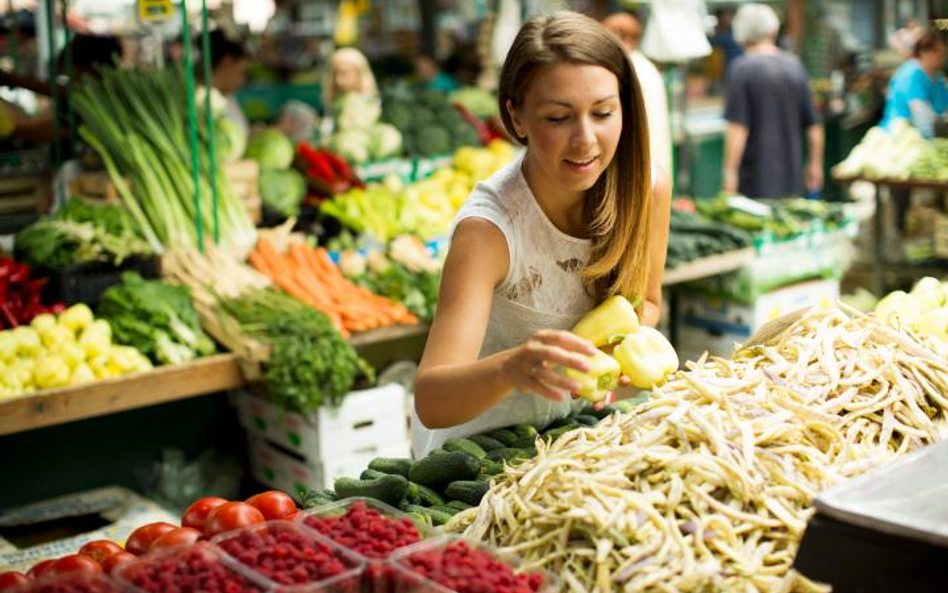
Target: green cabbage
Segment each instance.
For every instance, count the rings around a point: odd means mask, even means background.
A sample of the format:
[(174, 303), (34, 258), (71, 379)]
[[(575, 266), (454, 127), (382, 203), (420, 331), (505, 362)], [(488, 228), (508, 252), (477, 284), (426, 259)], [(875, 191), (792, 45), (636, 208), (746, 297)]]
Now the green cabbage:
[(400, 153), (402, 145), (402, 135), (397, 128), (390, 124), (379, 123), (372, 127), (369, 132), (369, 153), (373, 159), (382, 159), (395, 156)]
[(358, 164), (368, 161), (370, 157), (369, 147), (371, 140), (370, 134), (367, 131), (359, 129), (344, 129), (334, 135), (331, 139), (329, 145), (330, 149), (351, 163)]
[(262, 171), (271, 170), (284, 170), (289, 168), (293, 161), (295, 152), (293, 144), (285, 134), (275, 128), (268, 128), (252, 136), (247, 147), (247, 157), (258, 162)]
[(270, 170), (262, 171), (259, 178), (259, 188), (262, 201), (268, 207), (286, 216), (295, 216), (299, 211), (300, 205), (306, 194), (307, 186), (306, 180), (300, 173), (293, 169), (285, 170)]

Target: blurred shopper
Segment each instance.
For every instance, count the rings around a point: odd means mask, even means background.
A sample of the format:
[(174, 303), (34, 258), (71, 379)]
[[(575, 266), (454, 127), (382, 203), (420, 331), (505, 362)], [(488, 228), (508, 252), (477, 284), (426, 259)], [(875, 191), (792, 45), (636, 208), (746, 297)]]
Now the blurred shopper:
[(738, 9), (733, 22), (735, 39), (746, 48), (746, 53), (735, 60), (727, 77), (725, 116), (727, 122), (723, 190), (757, 198), (801, 195), (804, 185), (803, 156), (803, 137), (805, 132), (809, 142), (809, 158), (805, 175), (805, 188), (811, 192), (820, 191), (823, 183), (824, 131), (812, 100), (806, 73), (796, 57), (778, 48), (775, 44), (780, 22), (772, 7), (760, 4), (747, 4)]
[(434, 57), (426, 54), (420, 54), (414, 59), (415, 73), (416, 78), (427, 83), (428, 87), (439, 92), (449, 93), (458, 89), (460, 84), (449, 74), (441, 70), (439, 63)]
[(724, 72), (727, 73), (733, 61), (742, 55), (744, 51), (740, 44), (735, 40), (732, 28), (732, 24), (734, 13), (732, 9), (720, 9), (715, 13), (716, 21), (715, 31), (710, 40), (712, 46), (723, 54), (724, 62)]
[(209, 35), (212, 72), (211, 76), (211, 86), (222, 94), (226, 100), (225, 117), (238, 126), (245, 136), (249, 133), (249, 123), (246, 116), (241, 109), (236, 99), (236, 94), (246, 83), (247, 71), (250, 61), (248, 52), (240, 42), (229, 39), (222, 30), (214, 30)]
[(335, 99), (348, 93), (354, 93), (374, 97), (378, 97), (378, 89), (375, 78), (366, 58), (359, 50), (352, 48), (341, 48), (334, 52), (324, 73), (323, 92), (324, 108), (329, 110)]
[(942, 34), (935, 30), (929, 30), (920, 36), (915, 43), (911, 58), (898, 68), (889, 83), (884, 114), (880, 125), (886, 129), (896, 120), (901, 119), (909, 121), (924, 136), (929, 138), (934, 135), (934, 125), (937, 118), (943, 115), (948, 107), (948, 87), (942, 72), (948, 57), (948, 47)]
[(654, 163), (665, 171), (672, 171), (672, 147), (666, 91), (662, 75), (656, 67), (639, 49), (644, 29), (642, 20), (635, 13), (621, 12), (608, 16), (603, 22), (604, 26), (617, 35), (628, 53), (643, 94), (649, 127), (650, 151)]
[(889, 38), (889, 47), (896, 51), (905, 58), (911, 58), (914, 54), (915, 45), (926, 32), (919, 20), (913, 17), (909, 17), (905, 19), (903, 27), (895, 31)]

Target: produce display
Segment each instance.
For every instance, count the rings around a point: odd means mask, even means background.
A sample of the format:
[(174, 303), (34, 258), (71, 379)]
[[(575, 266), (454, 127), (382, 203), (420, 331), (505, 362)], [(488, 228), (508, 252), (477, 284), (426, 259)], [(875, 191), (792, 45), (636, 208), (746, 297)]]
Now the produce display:
[(152, 281), (144, 280), (135, 272), (125, 272), (122, 277), (122, 283), (108, 288), (104, 293), (97, 309), (99, 316), (109, 322), (116, 339), (121, 343), (133, 346), (157, 364), (180, 364), (189, 360), (214, 353), (217, 346), (203, 330), (189, 290), (186, 286), (174, 286), (158, 280)]
[(941, 357), (874, 317), (834, 310), (809, 312), (773, 340), (738, 351), (733, 359), (701, 359), (654, 391), (652, 399), (625, 415), (612, 416), (593, 428), (571, 432), (551, 444), (537, 443), (537, 456), (496, 476), (481, 507), (455, 515), (448, 528), (517, 552), (524, 558), (523, 569), (543, 567), (561, 575), (571, 590), (605, 592), (617, 587), (635, 591), (696, 590), (708, 591), (783, 590), (806, 586), (806, 580), (790, 570), (817, 491), (941, 438), (938, 424), (948, 418), (948, 372)]
[(305, 172), (306, 180), (319, 198), (326, 198), (350, 190), (355, 187), (364, 187), (364, 185), (346, 161), (331, 151), (324, 149), (317, 149), (304, 142), (300, 142), (297, 147), (298, 161)]
[(685, 211), (679, 208), (673, 208), (671, 212), (670, 229), (666, 259), (666, 269), (673, 269), (683, 264), (706, 257), (742, 249), (752, 245), (753, 235), (747, 231), (729, 224), (714, 221), (694, 212)]
[(425, 83), (401, 80), (383, 89), (382, 94), (382, 120), (390, 124), (402, 133), (404, 150), (410, 157), (423, 156), (435, 156), (450, 153), (462, 147), (479, 145), (480, 139), (476, 130), (466, 121), (452, 104), (449, 96), (428, 88)]
[(842, 178), (863, 176), (870, 179), (879, 179), (944, 181), (948, 180), (948, 140), (937, 138), (928, 141), (913, 127), (907, 121), (899, 120), (894, 122), (888, 130), (877, 127), (870, 129), (857, 146), (853, 148), (847, 158), (835, 167), (834, 173)]
[(919, 280), (909, 293), (902, 291), (894, 291), (879, 301), (875, 307), (875, 315), (902, 331), (910, 332), (941, 356), (948, 356), (948, 285), (931, 277), (926, 277)]
[(478, 118), (485, 120), (497, 114), (498, 112), (498, 100), (495, 94), (489, 91), (477, 87), (467, 86), (451, 93), (449, 99), (452, 103), (461, 105)]
[(14, 328), (29, 323), (38, 315), (46, 313), (60, 313), (64, 308), (61, 303), (46, 305), (42, 303), (42, 291), (49, 278), (39, 277), (33, 277), (33, 270), (26, 264), (7, 257), (0, 257), (0, 330)]
[[(535, 593), (542, 590), (544, 586), (550, 584), (542, 574), (537, 572), (516, 574), (510, 565), (497, 559), (494, 554), (471, 546), (463, 540), (456, 540), (446, 544), (432, 545), (430, 549), (418, 550), (400, 560), (401, 564), (429, 580), (457, 593), (479, 593), (487, 590), (496, 593)], [(405, 578), (406, 583), (412, 583), (411, 578)]]
[(372, 183), (364, 187), (340, 194), (320, 205), (321, 212), (337, 219), (348, 228), (384, 243), (402, 234), (416, 235), (425, 241), (437, 238), (447, 233), (455, 215), (477, 182), (486, 178), (514, 158), (514, 149), (510, 144), (496, 139), (486, 149), (462, 148), (455, 153), (452, 167), (440, 170), (430, 177), (407, 185), (396, 179), (389, 179), (384, 183)]
[(77, 304), (57, 315), (46, 313), (38, 315), (27, 325), (0, 332), (0, 398), (22, 395), (38, 390), (76, 385), (152, 369), (150, 361), (133, 346), (113, 344), (112, 327), (103, 319), (95, 319), (89, 307), (83, 304)]
[(777, 200), (753, 200), (740, 196), (731, 196), (723, 194), (714, 199), (703, 199), (696, 202), (697, 212), (707, 219), (723, 223), (755, 234), (767, 233), (778, 239), (788, 238), (813, 229), (816, 224), (827, 231), (840, 227), (847, 219), (844, 207), (841, 203), (830, 202), (800, 198)]
[(417, 237), (402, 235), (394, 239), (385, 250), (370, 250), (367, 256), (354, 249), (344, 250), (340, 255), (338, 264), (342, 272), (347, 278), (377, 294), (401, 303), (413, 314), (422, 320), (429, 321), (433, 318), (440, 287), (440, 265), (429, 253)]
[[(98, 153), (122, 201), (153, 251), (160, 252), (163, 247), (192, 248), (197, 245), (196, 215), (187, 111), (183, 69), (175, 68), (144, 70), (118, 68), (102, 68), (97, 77), (85, 77), (71, 99), (82, 122), (79, 136)], [(243, 203), (234, 193), (220, 166), (216, 170), (219, 216), (213, 215), (210, 162), (207, 151), (205, 117), (198, 117), (200, 176), (199, 180), (200, 210), (208, 238), (215, 219), (219, 220), (220, 238), (226, 244), (245, 246), (253, 243), (255, 230)]]
[(358, 165), (371, 160), (378, 160), (396, 156), (401, 153), (403, 145), (403, 128), (379, 121), (382, 111), (377, 98), (350, 92), (338, 98), (331, 107), (335, 130), (327, 144), (329, 148), (351, 163)]
[(348, 337), (350, 331), (365, 331), (395, 324), (413, 324), (418, 322), (418, 318), (411, 314), (403, 304), (373, 293), (367, 289), (349, 281), (333, 263), (327, 251), (322, 248), (314, 248), (301, 241), (290, 240), (282, 251), (267, 238), (263, 237), (258, 241), (256, 249), (248, 257), (254, 267), (300, 301), (315, 308), (328, 317), (343, 337)]
[(292, 168), (295, 152), (292, 142), (284, 133), (276, 129), (268, 128), (257, 133), (250, 139), (247, 149), (247, 157), (257, 162), (261, 168), (258, 183), (261, 199), (267, 207), (285, 216), (294, 216), (299, 212), (300, 206), (306, 194), (307, 187), (305, 178), (299, 172)]
[(151, 255), (152, 251), (142, 237), (130, 215), (123, 207), (108, 204), (94, 205), (78, 198), (71, 198), (55, 213), (39, 220), (16, 234), (14, 251), (19, 259), (34, 267), (58, 269), (73, 265), (100, 262), (119, 266), (128, 258)]

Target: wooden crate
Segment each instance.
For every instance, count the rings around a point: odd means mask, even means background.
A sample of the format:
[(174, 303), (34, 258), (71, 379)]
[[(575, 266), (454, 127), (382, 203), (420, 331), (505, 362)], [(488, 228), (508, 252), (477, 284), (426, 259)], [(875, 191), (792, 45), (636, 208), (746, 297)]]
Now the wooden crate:
[[(242, 200), (254, 224), (260, 223), (262, 215), (262, 202), (258, 190), (259, 166), (254, 160), (239, 160), (230, 162), (224, 165), (223, 172), (235, 194)], [(103, 172), (82, 173), (72, 180), (69, 193), (89, 199), (113, 203), (120, 203), (119, 195), (107, 173)]]
[(0, 177), (0, 214), (29, 211), (42, 211), (46, 209), (52, 200), (52, 177), (47, 174), (34, 174), (32, 175), (16, 175)]

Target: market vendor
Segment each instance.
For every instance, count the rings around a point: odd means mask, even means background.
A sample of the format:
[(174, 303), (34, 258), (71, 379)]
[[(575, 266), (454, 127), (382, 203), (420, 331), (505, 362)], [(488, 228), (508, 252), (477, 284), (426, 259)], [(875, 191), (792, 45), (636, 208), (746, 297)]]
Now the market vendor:
[[(736, 40), (746, 48), (746, 53), (732, 62), (726, 81), (725, 116), (726, 122), (723, 188), (726, 192), (737, 192), (753, 198), (776, 198), (798, 196), (804, 191), (818, 192), (823, 186), (823, 165), (824, 133), (821, 121), (813, 103), (806, 73), (798, 58), (776, 46), (776, 39), (781, 24), (772, 7), (762, 4), (745, 4), (737, 11), (732, 24)], [(803, 163), (804, 133), (808, 142), (808, 159), (805, 169)]]
[(929, 138), (934, 135), (934, 125), (937, 118), (943, 115), (948, 107), (948, 87), (942, 72), (948, 57), (948, 47), (942, 34), (936, 30), (928, 30), (915, 42), (912, 57), (898, 68), (889, 83), (884, 114), (880, 126), (884, 128), (890, 127), (895, 120), (902, 119), (908, 121), (924, 136)]
[(236, 93), (246, 84), (246, 74), (249, 63), (249, 55), (243, 45), (229, 38), (220, 30), (215, 30), (209, 33), (209, 40), (211, 59), (211, 86), (222, 94), (227, 102), (225, 113), (226, 118), (236, 124), (246, 137), (249, 132), (249, 122), (236, 100)]
[(499, 101), (506, 130), (527, 147), (523, 154), (472, 192), (456, 219), (442, 280), (439, 302), (416, 381), (413, 452), (422, 456), (452, 437), (465, 436), (516, 423), (547, 424), (571, 412), (571, 396), (580, 386), (559, 372), (560, 366), (585, 372), (595, 346), (567, 330), (608, 295), (619, 294), (639, 303), (640, 322), (653, 327), (660, 318), (661, 290), (670, 215), (670, 183), (666, 172), (650, 166), (648, 133), (642, 92), (623, 47), (601, 24), (571, 11), (533, 18), (522, 27), (509, 50), (500, 78)]

